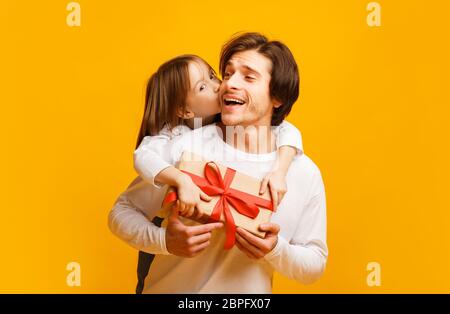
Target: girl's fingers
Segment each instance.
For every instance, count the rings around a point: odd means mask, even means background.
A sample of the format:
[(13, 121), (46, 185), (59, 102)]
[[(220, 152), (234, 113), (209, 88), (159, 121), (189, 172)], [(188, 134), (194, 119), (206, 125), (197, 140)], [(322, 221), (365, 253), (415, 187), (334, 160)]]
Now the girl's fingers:
[(192, 217), (192, 216), (194, 213), (194, 206), (189, 206), (187, 210), (188, 215), (186, 216), (188, 217)]
[(196, 218), (199, 219), (203, 216), (203, 212), (201, 210), (196, 207), (196, 212), (197, 210), (196, 214)]
[(200, 193), (200, 198), (204, 201), (208, 202), (212, 200), (212, 197), (211, 197), (202, 191)]
[(173, 222), (179, 222), (178, 216), (179, 212), (178, 214), (178, 208), (175, 206), (173, 206), (171, 210), (170, 217), (169, 215), (169, 220)]
[(184, 203), (180, 202), (178, 207), (180, 212), (185, 212), (186, 210), (186, 205)]
[(283, 199), (284, 195), (284, 193), (282, 192), (278, 192), (278, 206), (280, 204), (282, 199)]
[(278, 198), (278, 194), (276, 190), (270, 186), (270, 191), (273, 203), (274, 208), (273, 208), (275, 213), (277, 210), (278, 202), (279, 204)]
[(265, 177), (261, 183), (260, 188), (259, 194), (260, 192), (260, 194), (264, 194), (266, 192), (268, 183), (269, 182), (269, 178), (267, 177)]

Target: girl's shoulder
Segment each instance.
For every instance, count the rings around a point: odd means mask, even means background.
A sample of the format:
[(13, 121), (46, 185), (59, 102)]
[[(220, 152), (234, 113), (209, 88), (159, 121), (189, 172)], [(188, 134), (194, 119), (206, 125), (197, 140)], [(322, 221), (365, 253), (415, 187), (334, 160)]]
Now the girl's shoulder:
[(190, 131), (191, 131), (191, 129), (185, 125), (179, 125), (173, 128), (168, 127), (167, 125), (163, 127), (163, 128), (158, 134), (159, 136), (163, 136), (168, 138), (171, 139), (182, 135)]
[(191, 131), (192, 131), (188, 126), (184, 125), (179, 125), (175, 127), (171, 130), (173, 136), (179, 136)]

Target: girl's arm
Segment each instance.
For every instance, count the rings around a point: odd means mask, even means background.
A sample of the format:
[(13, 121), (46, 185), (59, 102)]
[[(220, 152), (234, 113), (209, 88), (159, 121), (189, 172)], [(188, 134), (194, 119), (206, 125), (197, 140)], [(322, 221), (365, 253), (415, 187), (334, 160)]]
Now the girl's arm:
[[(171, 152), (169, 143), (177, 137), (175, 134), (190, 131), (187, 127), (184, 130), (182, 126), (175, 131), (171, 131), (165, 128), (156, 136), (146, 136), (142, 141), (139, 147), (134, 153), (134, 166), (136, 170), (143, 179), (158, 188), (164, 185), (169, 185), (177, 188), (179, 203), (179, 210), (181, 215), (188, 217), (193, 215), (197, 204), (202, 200), (207, 201), (212, 200), (209, 196), (198, 188), (193, 182), (191, 178), (170, 164), (171, 158)], [(199, 211), (196, 214), (201, 215)]]
[(275, 132), (277, 136), (276, 141), (277, 148), (284, 146), (290, 146), (296, 149), (297, 154), (303, 154), (303, 144), (301, 132), (292, 124), (285, 120), (276, 128)]
[(164, 149), (174, 137), (174, 133), (167, 128), (165, 128), (157, 135), (144, 137), (138, 148), (135, 150), (133, 155), (134, 159), (134, 167), (138, 174), (146, 181), (158, 188), (164, 184), (159, 184), (155, 181), (155, 177), (164, 169), (171, 166), (170, 159), (170, 152), (168, 152)]
[(202, 214), (200, 210), (195, 211), (196, 206), (201, 200), (206, 201), (210, 201), (212, 198), (205, 193), (194, 183), (190, 177), (173, 166), (169, 166), (161, 171), (155, 178), (155, 182), (161, 182), (166, 184), (177, 188), (177, 194), (179, 202), (178, 205), (178, 209), (181, 215), (187, 217), (191, 217), (194, 213), (200, 217)]
[(285, 179), (290, 165), (296, 155), (301, 155), (303, 152), (302, 138), (299, 130), (289, 122), (285, 121), (275, 130), (277, 137), (276, 143), (277, 145), (277, 159), (271, 171), (266, 175), (261, 184), (260, 193), (263, 194), (269, 186), (274, 206), (274, 211), (276, 211), (279, 204), (287, 191), (287, 188)]

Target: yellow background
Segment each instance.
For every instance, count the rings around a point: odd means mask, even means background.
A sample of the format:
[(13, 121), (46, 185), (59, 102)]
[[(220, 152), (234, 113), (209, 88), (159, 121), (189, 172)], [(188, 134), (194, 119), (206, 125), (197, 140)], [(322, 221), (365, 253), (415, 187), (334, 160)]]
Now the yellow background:
[[(306, 153), (320, 166), (326, 186), (328, 211), (328, 242), (330, 254), (326, 271), (320, 282), (305, 287), (276, 273), (274, 293), (335, 293), (450, 292), (450, 213), (448, 204), (450, 161), (448, 143), (450, 122), (448, 20), (449, 4), (445, 1), (381, 1), (381, 27), (369, 27), (366, 22), (368, 1), (86, 1), (81, 1), (81, 27), (69, 27), (66, 23), (68, 1), (2, 1), (0, 12), (0, 67), (1, 141), (0, 292), (111, 293), (134, 293), (137, 252), (113, 236), (107, 227), (107, 215), (115, 199), (135, 176), (132, 164), (132, 154), (142, 113), (145, 81), (162, 62), (181, 53), (194, 53), (203, 57), (217, 69), (220, 46), (236, 31), (258, 31), (285, 42), (294, 53), (301, 70), (301, 95), (288, 119), (302, 131)], [(68, 287), (66, 265), (73, 260), (81, 265), (81, 287)], [(369, 287), (366, 283), (368, 262), (378, 262), (381, 266), (381, 287)]]

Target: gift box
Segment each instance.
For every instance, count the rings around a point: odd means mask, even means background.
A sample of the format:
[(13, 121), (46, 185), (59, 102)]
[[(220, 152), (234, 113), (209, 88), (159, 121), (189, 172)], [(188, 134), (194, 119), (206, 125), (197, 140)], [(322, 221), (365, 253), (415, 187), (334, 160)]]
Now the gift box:
[[(273, 206), (270, 194), (268, 190), (263, 194), (259, 194), (261, 180), (242, 173), (214, 162), (212, 161), (203, 160), (201, 157), (190, 152), (184, 151), (178, 166), (178, 169), (190, 176), (194, 183), (202, 190), (212, 198), (211, 202), (202, 201), (198, 208), (204, 214), (200, 217), (196, 218), (189, 218), (201, 223), (206, 223), (218, 221), (222, 221), (225, 225), (226, 234), (225, 249), (229, 249), (234, 245), (235, 237), (236, 227), (244, 228), (253, 234), (261, 238), (265, 238), (265, 232), (259, 230), (259, 225), (270, 221), (273, 210)], [(177, 199), (176, 189), (171, 187), (168, 190), (163, 202), (163, 208), (168, 209)]]

